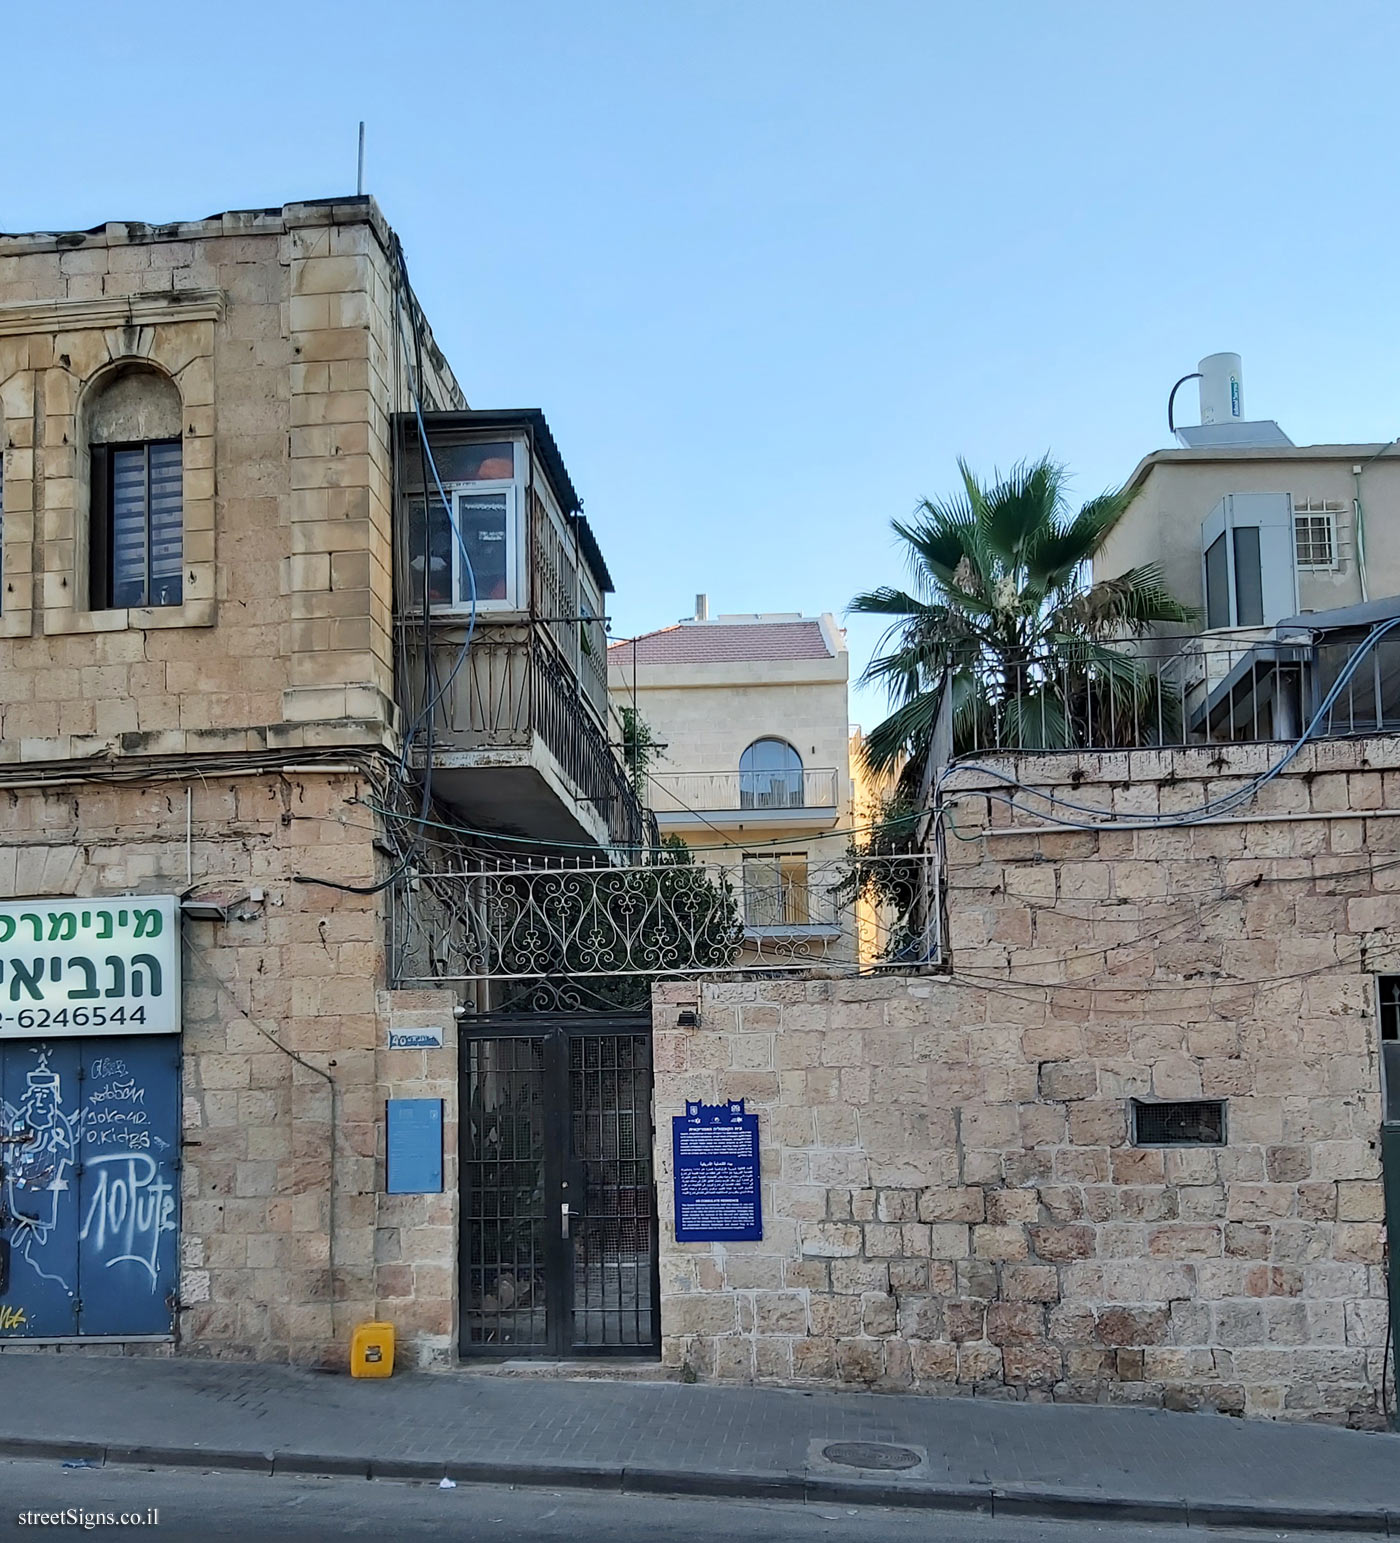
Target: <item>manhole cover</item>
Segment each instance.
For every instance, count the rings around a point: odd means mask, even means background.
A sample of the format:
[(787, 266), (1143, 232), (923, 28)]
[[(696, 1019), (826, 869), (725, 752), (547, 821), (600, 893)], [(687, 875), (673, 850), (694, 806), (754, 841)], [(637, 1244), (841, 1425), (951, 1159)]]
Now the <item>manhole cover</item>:
[(832, 1444), (822, 1448), (822, 1455), (831, 1462), (854, 1467), (881, 1470), (897, 1470), (917, 1466), (921, 1460), (919, 1453), (906, 1447), (885, 1444), (853, 1442)]

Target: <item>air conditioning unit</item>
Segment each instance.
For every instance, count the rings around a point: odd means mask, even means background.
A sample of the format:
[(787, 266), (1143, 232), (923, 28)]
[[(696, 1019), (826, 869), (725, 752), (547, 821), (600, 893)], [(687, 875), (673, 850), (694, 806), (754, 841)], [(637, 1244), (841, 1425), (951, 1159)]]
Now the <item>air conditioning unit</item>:
[(1202, 524), (1202, 554), (1207, 627), (1211, 629), (1237, 627), (1267, 627), (1298, 613), (1297, 575), (1295, 562), (1292, 500), (1288, 493), (1238, 493), (1225, 495)]

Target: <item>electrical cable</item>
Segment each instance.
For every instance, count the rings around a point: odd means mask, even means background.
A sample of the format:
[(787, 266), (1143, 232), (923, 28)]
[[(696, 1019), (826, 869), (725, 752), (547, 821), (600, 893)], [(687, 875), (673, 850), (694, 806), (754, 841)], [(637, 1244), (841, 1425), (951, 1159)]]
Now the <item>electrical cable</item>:
[(304, 885), (312, 885), (354, 895), (369, 896), (377, 894), (388, 888), (402, 876), (412, 864), (412, 852), (403, 858), (398, 865), (386, 878), (375, 884), (359, 886), (307, 875), (295, 874), (291, 876), (291, 882)]
[(1330, 973), (1340, 968), (1362, 962), (1368, 952), (1363, 944), (1353, 959), (1339, 958), (1327, 964), (1310, 967), (1304, 970), (1261, 977), (1225, 978), (1202, 982), (1164, 981), (1117, 982), (1110, 984), (1068, 981), (1033, 981), (972, 967), (964, 967), (954, 972), (957, 976), (992, 984), (1003, 983), (1039, 991), (1064, 990), (1083, 992), (1107, 992), (1115, 994), (1148, 994), (1165, 991), (1176, 993), (1280, 984)]
[[(1222, 890), (1217, 887), (1185, 891), (1178, 890), (1158, 901), (1146, 902), (1153, 905), (1168, 905), (1180, 900), (1198, 899), (1207, 905), (1239, 898), (1264, 885), (1322, 881), (1330, 883), (1371, 876), (1400, 866), (1400, 858), (1384, 862), (1371, 862), (1365, 865), (1321, 874), (1311, 873), (1258, 874)], [(334, 816), (294, 813), (291, 817), (296, 820), (332, 823), (342, 828), (376, 831), (378, 826), (342, 819)], [(1065, 903), (1061, 900), (1053, 909), (1056, 915), (1067, 915), (1070, 920), (1082, 921), (1093, 920), (1095, 916), (1065, 911)], [(1112, 951), (1160, 936), (1160, 932), (1139, 935), (1123, 943), (1104, 946)], [(1059, 962), (1105, 951), (1104, 949), (1085, 949), (1046, 963)], [(453, 844), (431, 837), (427, 837), (444, 850)], [(436, 873), (437, 878), (449, 878), (454, 876), (450, 869)], [(449, 830), (457, 828), (429, 821), (429, 826)], [(1179, 920), (1164, 925), (1168, 928), (1183, 924)], [(352, 800), (372, 808), (363, 800)], [(964, 841), (977, 839), (964, 836)], [(1264, 863), (1272, 859), (1257, 859)], [(877, 856), (869, 861), (882, 860)], [(709, 847), (697, 850), (714, 850)]]
[[(467, 631), (451, 670), (437, 691), (419, 712), (406, 732), (400, 760), (401, 772), (405, 769), (412, 744), (418, 730), (426, 720), (431, 734), (433, 713), (453, 683), (469, 651), (478, 618), (478, 590), (475, 572), (458, 520), (453, 517), (452, 506), (444, 487), (431, 449), (422, 407), (422, 313), (412, 289), (402, 246), (396, 241), (396, 254), (403, 283), (413, 307), (415, 348), (410, 386), (418, 435), (424, 498), (424, 582), (423, 617), (425, 670), (431, 653), (429, 602), (429, 580), (432, 556), (430, 505), (427, 471), (431, 469), (432, 479), (453, 539), (460, 554), (469, 589), (469, 609)], [(408, 358), (408, 345), (403, 329), (401, 313), (396, 306), (396, 326), (404, 353)]]
[[(505, 833), (482, 830), (457, 824), (428, 820), (422, 823), (428, 826), (449, 831), (459, 836), (496, 842), (537, 846), (546, 844), (550, 847), (588, 852), (597, 858), (601, 851), (595, 843), (552, 840), (543, 844), (538, 837), (516, 836)], [(719, 851), (749, 851), (771, 846), (790, 845), (793, 838), (789, 836), (762, 841), (719, 843), (687, 846), (692, 853)], [(853, 836), (889, 828), (889, 821), (860, 826), (841, 827), (822, 833), (821, 839), (828, 840), (841, 836)], [(381, 815), (387, 812), (366, 799), (357, 799), (358, 803)], [(669, 849), (662, 845), (647, 845), (637, 849), (643, 852), (663, 852)], [(918, 816), (912, 813), (899, 819), (913, 821)]]
[[(397, 780), (402, 786), (413, 742), (420, 728), (426, 724), (426, 749), (416, 833), (398, 843), (409, 847), (393, 870), (379, 883), (360, 886), (302, 874), (293, 875), (291, 881), (358, 895), (375, 895), (387, 889), (406, 873), (413, 862), (413, 846), (422, 838), (432, 804), (433, 745), (436, 709), (456, 677), (468, 653), (477, 623), (477, 583), (469, 552), (440, 477), (430, 443), (423, 411), (424, 373), (422, 351), (424, 316), (411, 284), (403, 247), (395, 236), (395, 326), (406, 366), (419, 442), (420, 479), (423, 485), (423, 590), (421, 602), (426, 703), (405, 732), (398, 763)], [(435, 690), (436, 666), (431, 645), (430, 601), (432, 560), (431, 499), (427, 476), (429, 470), (450, 531), (455, 538), (469, 586), (470, 602), (467, 631), (450, 674)], [(402, 313), (405, 294), (413, 314), (414, 348), (411, 354), (404, 331)], [(384, 819), (401, 820), (399, 813), (380, 807), (376, 810)]]

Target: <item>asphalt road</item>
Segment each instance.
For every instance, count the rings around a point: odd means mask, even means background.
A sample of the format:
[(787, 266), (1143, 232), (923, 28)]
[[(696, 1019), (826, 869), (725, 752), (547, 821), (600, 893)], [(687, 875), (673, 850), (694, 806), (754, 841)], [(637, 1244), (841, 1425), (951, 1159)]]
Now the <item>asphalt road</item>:
[[(300, 1479), (176, 1470), (64, 1469), (57, 1462), (0, 1462), (0, 1541), (62, 1536), (159, 1538), (160, 1543), (229, 1539), (295, 1543), (341, 1537), (493, 1543), (694, 1543), (697, 1538), (776, 1543), (1090, 1543), (1262, 1543), (1274, 1538), (1306, 1543), (1303, 1533), (1193, 1533), (1181, 1528), (963, 1518), (937, 1513), (838, 1506), (657, 1497), (462, 1485), (448, 1492), (430, 1486), (349, 1479)], [(86, 1517), (54, 1526), (19, 1520), (25, 1512), (55, 1513), (71, 1509)], [(157, 1519), (132, 1526), (92, 1525), (93, 1514), (151, 1516)]]

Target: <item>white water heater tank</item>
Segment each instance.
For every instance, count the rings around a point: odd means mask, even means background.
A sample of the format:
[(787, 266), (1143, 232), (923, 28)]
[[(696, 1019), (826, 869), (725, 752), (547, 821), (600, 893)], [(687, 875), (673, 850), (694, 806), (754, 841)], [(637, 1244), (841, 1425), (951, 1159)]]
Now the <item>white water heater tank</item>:
[(1202, 359), (1198, 366), (1201, 377), (1199, 387), (1200, 419), (1201, 425), (1237, 423), (1243, 420), (1242, 364), (1240, 355), (1226, 352), (1213, 354)]

